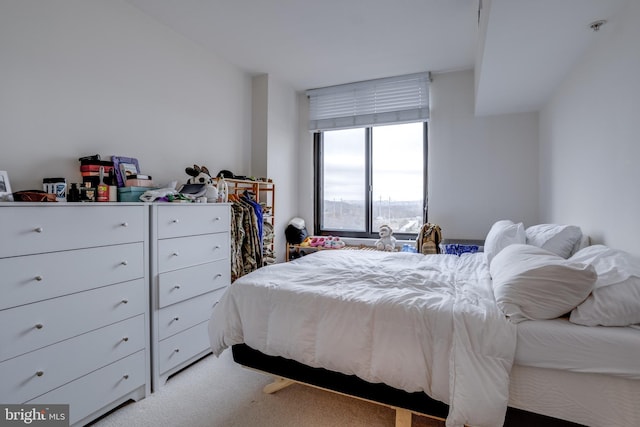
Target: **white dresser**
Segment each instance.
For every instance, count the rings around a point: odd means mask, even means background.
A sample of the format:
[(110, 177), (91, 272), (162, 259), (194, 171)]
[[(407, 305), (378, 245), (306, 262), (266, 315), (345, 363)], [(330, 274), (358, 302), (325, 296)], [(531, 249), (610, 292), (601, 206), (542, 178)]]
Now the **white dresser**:
[(228, 204), (153, 204), (151, 208), (151, 244), (150, 248), (151, 274), (152, 339), (152, 382), (153, 390), (159, 389), (171, 375), (182, 369), (210, 352), (210, 347), (207, 328), (212, 309), (230, 282), (230, 208)]
[(148, 242), (149, 223), (148, 206), (142, 204), (108, 203), (95, 204), (37, 203), (2, 203), (0, 209), (0, 357), (0, 403), (19, 403), (70, 404), (70, 424), (82, 425), (130, 399), (138, 400), (150, 393)]

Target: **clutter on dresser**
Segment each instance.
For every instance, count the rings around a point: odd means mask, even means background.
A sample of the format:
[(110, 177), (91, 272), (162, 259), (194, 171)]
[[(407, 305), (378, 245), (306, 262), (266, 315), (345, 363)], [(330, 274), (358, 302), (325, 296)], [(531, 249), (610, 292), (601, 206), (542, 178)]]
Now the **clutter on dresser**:
[(57, 202), (66, 202), (66, 197), (67, 187), (65, 178), (43, 178), (43, 192), (51, 194), (55, 194)]
[(113, 161), (103, 160), (99, 154), (96, 154), (79, 158), (82, 183), (71, 183), (68, 196), (67, 201), (72, 202), (102, 202), (117, 201), (116, 182), (114, 166)]
[(79, 202), (80, 200), (80, 188), (79, 188), (77, 183), (72, 183), (71, 186), (68, 191), (67, 197), (67, 201), (70, 202)]
[(128, 176), (125, 182), (125, 187), (154, 187), (154, 184), (151, 175), (135, 174), (134, 175)]
[(13, 200), (17, 202), (56, 202), (56, 195), (51, 193), (47, 193), (43, 191), (39, 190), (26, 190), (24, 191), (20, 191), (13, 193)]
[(203, 165), (199, 166), (194, 164), (193, 167), (186, 167), (185, 172), (191, 177), (187, 179), (187, 184), (200, 184), (209, 185), (213, 184), (213, 180), (211, 175), (207, 167)]
[(124, 187), (126, 181), (129, 176), (134, 175), (140, 174), (141, 172), (138, 160), (134, 158), (118, 156), (112, 156), (112, 159), (117, 183), (118, 187)]
[(0, 201), (13, 201), (13, 197), (7, 171), (0, 171)]
[(111, 157), (114, 166), (115, 184), (117, 187), (117, 197), (119, 202), (140, 202), (143, 194), (149, 190), (157, 188), (150, 175), (143, 174), (140, 167), (138, 159), (130, 157), (116, 156)]
[[(188, 187), (195, 185), (203, 185), (202, 194), (198, 191), (196, 197), (199, 202), (217, 203), (218, 202), (228, 202), (228, 186), (223, 175), (219, 174), (218, 178), (213, 178), (207, 167), (203, 165), (199, 166), (194, 164), (193, 167), (186, 167), (185, 171), (189, 177), (186, 182), (186, 185), (181, 188), (179, 192), (186, 195), (191, 198), (196, 192), (194, 191), (195, 187)], [(230, 172), (226, 171), (229, 175), (234, 176)]]

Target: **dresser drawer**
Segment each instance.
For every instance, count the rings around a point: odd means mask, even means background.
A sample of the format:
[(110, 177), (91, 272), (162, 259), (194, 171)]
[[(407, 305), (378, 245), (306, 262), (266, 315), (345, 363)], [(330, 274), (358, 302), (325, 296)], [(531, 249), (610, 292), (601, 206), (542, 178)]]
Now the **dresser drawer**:
[(87, 205), (71, 205), (4, 207), (0, 208), (0, 234), (2, 241), (0, 248), (0, 258), (5, 257), (90, 247), (144, 241), (147, 206)]
[(230, 267), (228, 258), (195, 266), (159, 274), (158, 279), (158, 306), (163, 307), (191, 298), (198, 295), (228, 286), (230, 283)]
[(159, 272), (164, 272), (187, 267), (221, 259), (229, 258), (229, 237), (227, 232), (211, 234), (159, 240), (157, 246), (157, 259)]
[(159, 343), (159, 352), (158, 356), (159, 362), (159, 371), (161, 375), (171, 369), (200, 353), (210, 348), (208, 333), (208, 320), (168, 338)]
[(192, 205), (157, 205), (157, 218), (156, 225), (158, 239), (223, 232), (229, 230), (230, 218), (230, 209), (228, 205), (205, 204), (196, 204)]
[[(46, 404), (70, 404), (70, 421), (72, 425), (102, 408), (109, 403), (114, 401), (144, 385), (146, 381), (146, 374), (145, 351), (140, 351), (127, 357), (36, 398), (26, 403), (35, 404), (41, 403)], [(140, 397), (145, 397), (143, 392)]]
[(142, 242), (115, 246), (109, 246), (80, 250), (67, 251), (0, 259), (0, 272), (2, 272), (2, 299), (0, 299), (0, 310), (15, 306), (43, 300), (94, 288), (144, 277), (144, 247)]
[(37, 349), (86, 332), (145, 312), (148, 303), (144, 279), (137, 280), (100, 288), (1, 311), (0, 316), (0, 361)]
[(210, 319), (213, 307), (219, 300), (226, 288), (222, 288), (212, 292), (189, 299), (162, 309), (158, 312), (158, 335), (161, 340)]
[(4, 403), (22, 403), (122, 358), (145, 348), (145, 323), (144, 314), (123, 321), (40, 349), (8, 360), (0, 364), (0, 401)]

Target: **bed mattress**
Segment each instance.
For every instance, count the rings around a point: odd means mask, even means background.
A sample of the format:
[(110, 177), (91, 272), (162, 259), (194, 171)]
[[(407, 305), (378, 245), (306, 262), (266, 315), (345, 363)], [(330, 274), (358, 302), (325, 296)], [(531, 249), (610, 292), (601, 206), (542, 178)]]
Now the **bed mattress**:
[(593, 427), (623, 427), (640, 426), (640, 381), (616, 376), (588, 373), (582, 373), (550, 369), (514, 365), (511, 375), (509, 406)]
[(555, 369), (573, 372), (612, 375), (632, 379), (640, 379), (640, 328), (628, 327), (600, 327), (576, 325), (564, 318), (551, 320), (535, 321), (526, 321), (518, 324), (518, 335), (515, 360), (516, 365), (524, 366)]
[(231, 345), (243, 343), (267, 355), (284, 357), (311, 367), (319, 367), (360, 378), (371, 383), (381, 382), (408, 392), (424, 392), (450, 406), (447, 426), (478, 425), (502, 425), (508, 401), (509, 374), (516, 346), (516, 325), (508, 321), (495, 305), (488, 268), (483, 254), (443, 255), (426, 256), (419, 254), (370, 251), (321, 251), (294, 261), (257, 270), (237, 280), (224, 294), (215, 308), (209, 324), (211, 347), (215, 355)]

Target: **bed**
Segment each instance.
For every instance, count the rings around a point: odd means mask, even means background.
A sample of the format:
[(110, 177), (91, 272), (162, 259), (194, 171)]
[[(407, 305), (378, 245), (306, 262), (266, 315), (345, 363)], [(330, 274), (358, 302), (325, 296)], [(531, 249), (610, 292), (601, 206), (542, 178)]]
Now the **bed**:
[[(484, 247), (489, 253), (453, 255), (429, 255), (364, 251), (322, 251), (291, 262), (262, 268), (234, 282), (215, 308), (208, 327), (213, 354), (233, 346), (234, 359), (240, 364), (272, 374), (280, 378), (266, 390), (272, 392), (295, 381), (382, 403), (397, 409), (396, 425), (411, 425), (411, 412), (446, 419), (447, 426), (601, 425), (614, 426), (640, 425), (640, 357), (640, 330), (635, 326), (589, 326), (574, 324), (569, 317), (552, 314), (588, 303), (594, 297), (597, 278), (616, 276), (609, 271), (599, 275), (596, 270), (604, 257), (598, 251), (579, 257), (585, 250), (563, 258), (542, 247), (533, 235), (528, 239), (521, 224), (514, 234), (511, 222), (491, 229)], [(513, 265), (518, 265), (508, 251), (543, 264), (539, 280), (553, 284), (556, 297), (545, 297), (543, 285), (523, 291)], [(571, 270), (561, 274), (567, 281), (574, 280), (569, 289), (556, 292), (558, 268)], [(624, 265), (635, 272), (635, 258), (626, 257)], [(531, 320), (531, 316), (548, 316), (550, 320)], [(531, 281), (531, 268), (523, 275)], [(525, 301), (515, 305), (514, 295)], [(576, 252), (577, 240), (570, 249)]]

